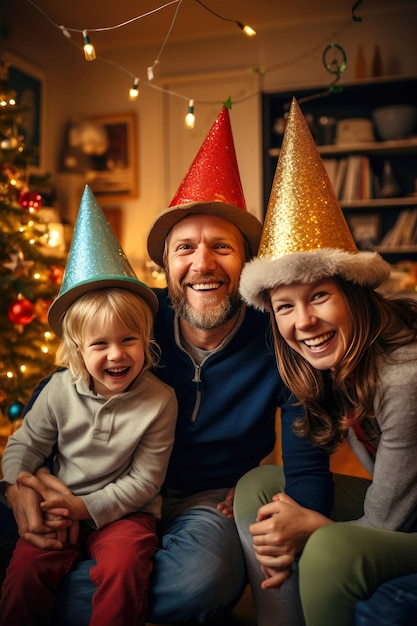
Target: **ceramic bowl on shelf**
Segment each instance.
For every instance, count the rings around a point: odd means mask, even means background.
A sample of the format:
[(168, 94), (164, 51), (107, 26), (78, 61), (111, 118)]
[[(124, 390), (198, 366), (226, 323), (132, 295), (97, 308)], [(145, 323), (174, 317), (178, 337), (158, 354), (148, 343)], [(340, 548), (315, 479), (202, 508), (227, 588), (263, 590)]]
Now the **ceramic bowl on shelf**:
[(417, 107), (412, 105), (407, 105), (393, 105), (376, 108), (372, 113), (373, 121), (379, 138), (384, 141), (402, 139), (409, 137), (413, 132), (417, 125)]

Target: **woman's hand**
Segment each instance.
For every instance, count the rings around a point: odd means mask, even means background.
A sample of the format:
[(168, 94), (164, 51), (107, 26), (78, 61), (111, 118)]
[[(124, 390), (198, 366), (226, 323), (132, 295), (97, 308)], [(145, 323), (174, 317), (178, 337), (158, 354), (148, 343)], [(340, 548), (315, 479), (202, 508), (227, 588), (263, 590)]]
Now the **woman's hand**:
[(280, 587), (285, 580), (291, 576), (292, 570), (292, 564), (295, 560), (297, 554), (301, 553), (308, 538), (316, 529), (324, 525), (332, 523), (330, 519), (316, 512), (299, 505), (291, 498), (282, 492), (273, 497), (272, 502), (265, 505), (259, 509), (256, 522), (250, 526), (249, 530), (253, 537), (253, 544), (256, 557), (266, 578), (262, 585), (263, 588)]

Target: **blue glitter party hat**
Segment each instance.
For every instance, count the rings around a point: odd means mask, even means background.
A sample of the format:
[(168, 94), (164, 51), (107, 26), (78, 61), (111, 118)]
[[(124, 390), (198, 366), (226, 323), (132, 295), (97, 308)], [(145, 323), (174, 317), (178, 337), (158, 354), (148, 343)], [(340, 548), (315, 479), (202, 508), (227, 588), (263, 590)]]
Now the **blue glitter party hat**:
[(111, 288), (115, 287), (128, 290), (140, 296), (149, 306), (154, 315), (158, 308), (158, 301), (156, 296), (148, 286), (138, 280), (107, 219), (96, 200), (88, 185), (86, 185), (81, 201), (60, 292), (50, 307), (48, 313), (48, 321), (53, 332), (59, 336), (62, 330), (62, 319), (69, 306), (80, 296), (97, 289)]

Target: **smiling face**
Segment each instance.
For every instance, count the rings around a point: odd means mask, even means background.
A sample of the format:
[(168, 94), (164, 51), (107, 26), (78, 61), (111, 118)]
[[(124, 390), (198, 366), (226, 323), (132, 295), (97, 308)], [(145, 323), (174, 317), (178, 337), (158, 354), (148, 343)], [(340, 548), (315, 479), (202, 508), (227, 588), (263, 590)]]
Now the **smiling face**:
[(187, 216), (172, 228), (167, 238), (165, 260), (169, 293), (174, 309), (179, 316), (195, 328), (208, 329), (219, 327), (234, 316), (241, 306), (241, 301), (238, 290), (241, 270), (245, 261), (245, 250), (243, 237), (239, 229), (229, 222), (217, 216), (197, 214)]
[(351, 340), (352, 334), (352, 318), (344, 297), (335, 279), (327, 278), (311, 283), (307, 283), (287, 285), (280, 285), (270, 291), (272, 307), (279, 333), (292, 349), (298, 353), (314, 367), (320, 370), (334, 369), (343, 357)]
[(130, 330), (119, 319), (113, 319), (107, 324), (107, 328), (100, 327), (96, 328), (93, 322), (85, 333), (80, 349), (85, 365), (93, 380), (95, 392), (107, 398), (126, 391), (142, 370), (145, 361), (144, 348), (144, 343), (140, 333)]

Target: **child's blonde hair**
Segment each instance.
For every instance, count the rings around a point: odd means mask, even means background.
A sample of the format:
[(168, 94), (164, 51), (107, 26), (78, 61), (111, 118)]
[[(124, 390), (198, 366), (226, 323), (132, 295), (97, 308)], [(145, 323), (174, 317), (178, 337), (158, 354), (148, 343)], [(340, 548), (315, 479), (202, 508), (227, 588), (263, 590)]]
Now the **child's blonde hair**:
[(65, 314), (62, 325), (62, 339), (57, 351), (55, 361), (56, 365), (70, 368), (76, 382), (82, 381), (88, 386), (90, 381), (90, 375), (86, 368), (80, 350), (83, 340), (94, 324), (106, 329), (116, 321), (123, 323), (130, 331), (139, 332), (143, 341), (145, 358), (143, 371), (157, 364), (158, 356), (158, 346), (152, 337), (153, 325), (153, 317), (148, 305), (137, 295), (127, 290), (116, 288), (106, 288), (108, 289), (95, 290), (79, 297), (69, 308)]

